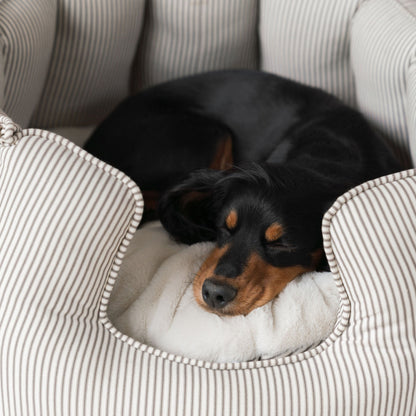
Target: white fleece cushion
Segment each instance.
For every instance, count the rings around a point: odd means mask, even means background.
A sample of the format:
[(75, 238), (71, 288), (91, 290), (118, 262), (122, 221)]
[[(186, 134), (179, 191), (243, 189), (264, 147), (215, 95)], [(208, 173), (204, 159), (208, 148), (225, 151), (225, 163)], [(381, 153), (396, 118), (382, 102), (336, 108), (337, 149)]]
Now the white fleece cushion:
[(195, 300), (192, 289), (192, 281), (200, 266), (215, 245), (211, 243), (200, 243), (188, 247), (172, 243), (160, 224), (156, 223), (137, 231), (123, 263), (117, 285), (109, 304), (116, 327), (133, 338), (166, 351), (191, 358), (220, 362), (234, 362), (288, 355), (315, 346), (329, 335), (335, 323), (338, 309), (338, 291), (331, 273), (307, 273), (291, 282), (278, 298), (244, 316), (220, 317), (203, 309)]

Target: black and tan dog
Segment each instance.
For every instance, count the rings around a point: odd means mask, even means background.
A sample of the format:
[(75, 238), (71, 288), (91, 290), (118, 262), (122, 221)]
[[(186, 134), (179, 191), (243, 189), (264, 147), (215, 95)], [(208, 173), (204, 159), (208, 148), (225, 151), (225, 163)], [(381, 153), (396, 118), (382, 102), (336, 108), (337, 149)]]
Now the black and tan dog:
[(323, 261), (321, 222), (324, 213), (338, 196), (359, 183), (399, 170), (399, 166), (384, 143), (361, 115), (325, 92), (274, 75), (252, 71), (223, 71), (203, 74), (168, 82), (148, 89), (124, 101), (97, 129), (85, 148), (98, 157), (122, 170), (138, 183), (148, 196), (164, 192), (159, 204), (160, 219), (167, 230), (175, 239), (189, 244), (201, 241), (216, 241), (216, 247), (204, 263), (194, 280), (194, 295), (201, 305), (219, 314), (246, 314), (277, 296), (290, 281), (300, 274), (317, 268)]

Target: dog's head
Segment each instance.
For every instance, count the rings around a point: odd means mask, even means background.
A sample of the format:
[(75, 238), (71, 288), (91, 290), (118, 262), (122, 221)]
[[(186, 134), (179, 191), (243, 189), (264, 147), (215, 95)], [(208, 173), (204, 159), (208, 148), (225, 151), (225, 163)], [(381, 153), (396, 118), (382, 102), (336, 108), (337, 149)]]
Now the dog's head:
[(213, 312), (227, 315), (246, 314), (277, 296), (289, 282), (302, 273), (315, 269), (322, 256), (321, 220), (324, 208), (320, 196), (303, 184), (296, 183), (291, 172), (281, 168), (277, 170), (266, 165), (261, 166), (256, 164), (247, 169), (234, 169), (226, 171), (203, 170), (195, 172), (186, 180), (165, 194), (160, 203), (159, 212), (162, 223), (176, 240), (189, 244), (201, 241), (216, 241), (216, 246), (202, 265), (193, 282), (194, 295), (199, 304)]

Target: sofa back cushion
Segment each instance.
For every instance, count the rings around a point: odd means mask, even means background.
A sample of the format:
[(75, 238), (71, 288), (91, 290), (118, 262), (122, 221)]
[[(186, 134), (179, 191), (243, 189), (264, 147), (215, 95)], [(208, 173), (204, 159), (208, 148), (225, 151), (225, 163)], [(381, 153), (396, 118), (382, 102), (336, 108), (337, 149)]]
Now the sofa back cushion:
[(40, 98), (49, 65), (54, 39), (56, 20), (56, 0), (38, 0), (34, 1), (22, 0), (0, 2), (0, 107), (17, 122), (24, 126), (28, 125), (31, 116)]
[(363, 3), (354, 18), (351, 30), (351, 56), (352, 66), (355, 76), (357, 103), (358, 108), (387, 136), (392, 139), (396, 151), (405, 166), (416, 166), (416, 3), (412, 0), (372, 0)]
[(122, 99), (128, 94), (131, 68), (140, 34), (144, 12), (144, 0), (120, 0), (116, 2), (111, 0), (57, 0), (57, 8), (55, 40), (46, 80), (40, 101), (30, 122), (31, 126), (43, 127), (96, 124)]
[(198, 0), (150, 0), (148, 4), (144, 28), (139, 48), (133, 77), (135, 90), (181, 76), (205, 71), (232, 68), (258, 68), (258, 47), (257, 34), (258, 12), (258, 0), (212, 0), (208, 1)]
[(416, 164), (416, 68), (416, 8), (414, 0), (317, 0), (312, 2), (308, 0), (262, 0), (260, 10), (260, 22), (261, 68), (326, 90), (334, 94), (347, 103), (356, 107), (388, 138), (405, 168)]
[(327, 90), (352, 105), (355, 103), (355, 92), (353, 74), (350, 63), (349, 50), (350, 44), (349, 31), (352, 17), (357, 7), (359, 0), (262, 0), (260, 10), (260, 24), (259, 28), (261, 51), (261, 69), (282, 75), (295, 80)]

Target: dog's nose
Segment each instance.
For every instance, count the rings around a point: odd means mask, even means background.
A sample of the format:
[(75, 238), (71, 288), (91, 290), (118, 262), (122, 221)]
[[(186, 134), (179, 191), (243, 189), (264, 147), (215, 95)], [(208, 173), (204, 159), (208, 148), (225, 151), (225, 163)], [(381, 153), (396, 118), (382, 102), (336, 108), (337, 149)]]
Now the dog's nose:
[(217, 281), (214, 279), (206, 279), (202, 287), (202, 296), (204, 300), (208, 306), (214, 309), (219, 309), (225, 306), (234, 299), (237, 293), (237, 290), (231, 286)]

